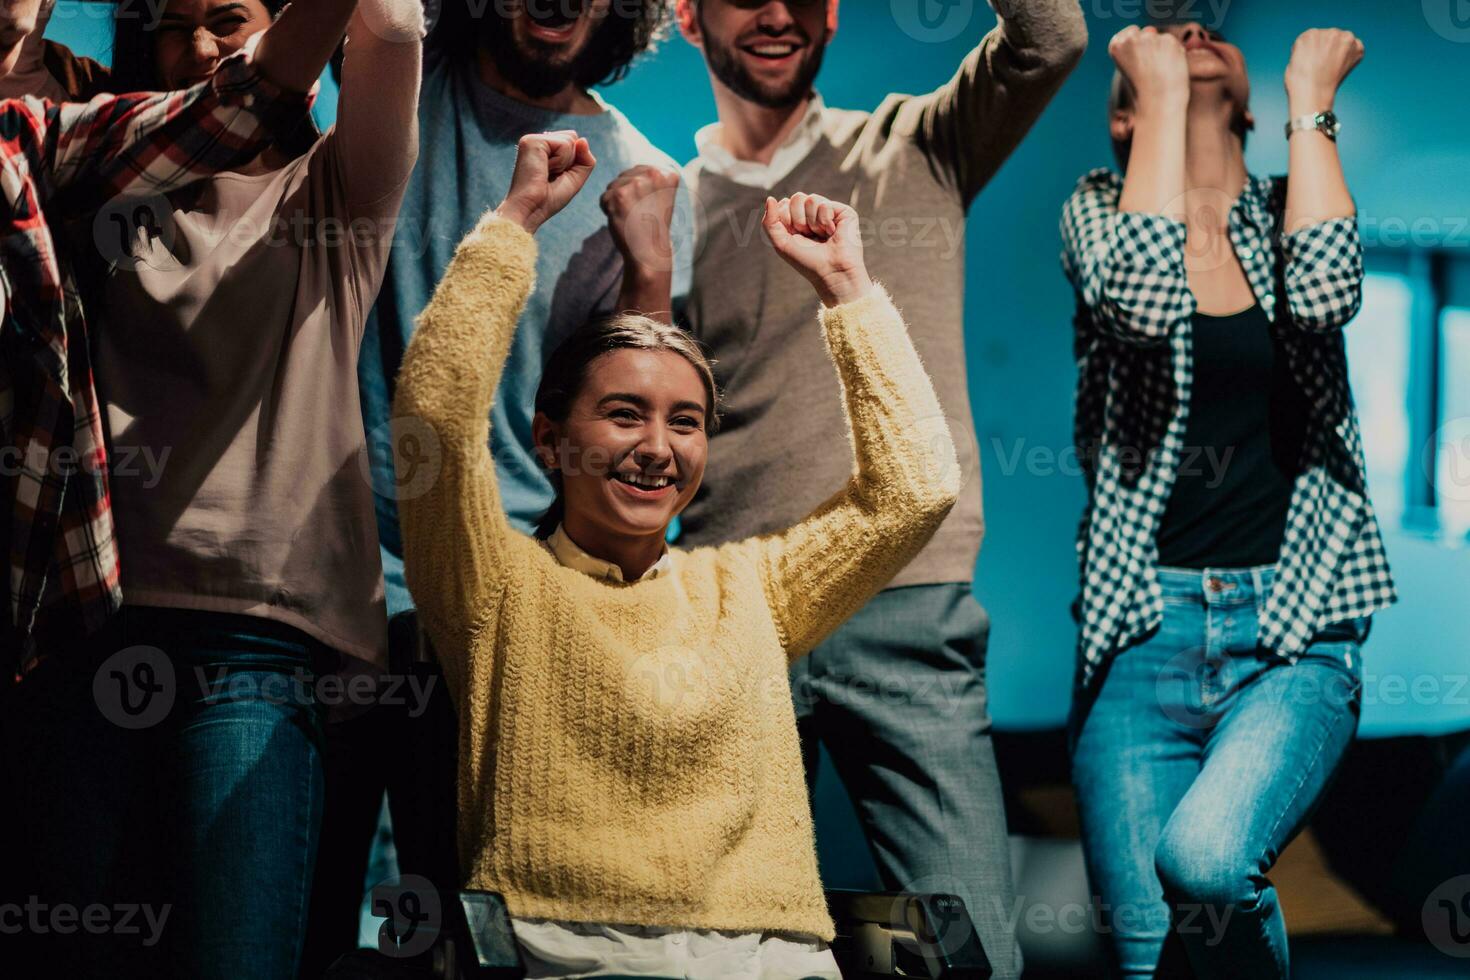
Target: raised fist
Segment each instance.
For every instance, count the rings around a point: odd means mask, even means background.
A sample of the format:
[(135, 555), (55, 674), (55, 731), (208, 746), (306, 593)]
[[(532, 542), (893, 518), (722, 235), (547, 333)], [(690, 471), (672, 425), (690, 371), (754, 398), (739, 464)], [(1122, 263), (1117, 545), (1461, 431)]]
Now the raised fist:
[(1189, 96), (1189, 68), (1186, 50), (1182, 41), (1174, 35), (1154, 28), (1129, 25), (1119, 31), (1109, 42), (1108, 53), (1132, 87), (1140, 104), (1171, 98), (1187, 101)]
[(1361, 61), (1364, 55), (1364, 44), (1351, 32), (1338, 29), (1312, 29), (1304, 32), (1295, 41), (1289, 63), (1285, 72), (1285, 83), (1294, 111), (1320, 112), (1331, 108), (1337, 91), (1344, 79)]
[(798, 193), (787, 199), (768, 198), (763, 223), (766, 234), (779, 255), (813, 285), (825, 306), (833, 307), (862, 298), (873, 285), (865, 269), (858, 215), (851, 207), (819, 196)]
[(608, 219), (609, 229), (628, 269), (649, 273), (669, 273), (673, 268), (674, 260), (671, 230), (680, 179), (678, 172), (644, 165), (627, 169), (609, 185), (601, 199), (601, 206)]
[(586, 140), (569, 130), (523, 136), (519, 141), (516, 161), (509, 191), (497, 211), (501, 217), (516, 222), (533, 235), (544, 222), (562, 210), (584, 186), (597, 163)]

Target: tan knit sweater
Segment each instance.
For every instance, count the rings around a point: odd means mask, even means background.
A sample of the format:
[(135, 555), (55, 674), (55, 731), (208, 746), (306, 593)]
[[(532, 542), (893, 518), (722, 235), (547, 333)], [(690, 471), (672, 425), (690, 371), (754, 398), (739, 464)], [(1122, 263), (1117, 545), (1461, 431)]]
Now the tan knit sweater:
[(400, 501), (408, 580), (459, 711), (459, 849), (468, 887), (501, 892), (516, 917), (748, 932), (775, 931), (833, 938), (818, 875), (811, 818), (787, 678), (788, 661), (804, 654), (875, 594), (927, 541), (957, 499), (960, 472), (943, 414), (897, 311), (883, 291), (821, 315), (822, 326), (843, 385), (858, 460), (851, 483), (803, 522), (783, 533), (692, 552), (673, 551), (673, 573), (630, 585), (600, 580), (562, 566), (541, 544), (511, 529), (502, 513), (488, 441), (490, 409), (519, 314), (533, 284), (536, 245), (526, 231), (491, 214), (461, 245), (406, 351), (394, 414), (426, 422), (440, 444), (422, 447), (440, 471), (421, 495)]

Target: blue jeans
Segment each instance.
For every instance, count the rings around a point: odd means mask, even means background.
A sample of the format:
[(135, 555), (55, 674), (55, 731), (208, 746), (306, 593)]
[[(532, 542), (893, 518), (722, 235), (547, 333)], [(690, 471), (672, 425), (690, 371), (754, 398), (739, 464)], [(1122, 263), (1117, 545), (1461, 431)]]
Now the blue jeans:
[(1018, 977), (1021, 960), (1014, 929), (1014, 903), (1005, 812), (992, 742), (984, 674), (990, 621), (967, 583), (897, 587), (881, 592), (790, 671), (809, 782), (815, 779), (818, 742), (825, 746), (856, 809), (885, 888), (956, 894), (964, 899), (997, 979)]
[(1122, 977), (1186, 975), (1184, 960), (1199, 978), (1286, 978), (1289, 974), (1285, 923), (1267, 872), (1311, 814), (1356, 731), (1361, 693), (1360, 624), (1345, 624), (1321, 634), (1293, 665), (1256, 644), (1259, 610), (1273, 581), (1274, 567), (1209, 571), (1159, 569), (1165, 604), (1162, 625), (1154, 636), (1118, 654), (1096, 687), (1073, 702), (1074, 772), (1086, 857), (1097, 908), (1094, 920), (1105, 930)]
[(173, 976), (294, 980), (301, 948), (322, 806), (321, 710), (315, 699), (316, 668), (328, 651), (298, 631), (261, 618), (191, 611), (126, 608), (112, 627), (80, 649), (59, 650), (6, 696), (4, 765), (12, 843), (22, 841), (0, 902), (35, 899), (45, 909), (101, 907), (95, 928), (62, 927), (44, 916), (15, 937), (27, 959), (44, 957), (48, 973), (60, 976)]

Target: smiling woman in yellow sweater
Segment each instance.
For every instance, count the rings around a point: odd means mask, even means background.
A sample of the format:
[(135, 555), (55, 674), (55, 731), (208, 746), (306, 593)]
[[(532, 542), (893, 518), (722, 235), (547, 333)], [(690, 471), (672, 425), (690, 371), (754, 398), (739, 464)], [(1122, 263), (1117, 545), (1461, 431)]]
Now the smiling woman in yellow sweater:
[(561, 487), (562, 524), (548, 541), (514, 532), (502, 513), (488, 441), (490, 407), (535, 267), (534, 231), (576, 195), (595, 163), (585, 140), (559, 132), (523, 138), (508, 198), (465, 239), (419, 324), (399, 375), (395, 415), (424, 423), (437, 437), (436, 475), (419, 495), (402, 501), (407, 577), (459, 710), (459, 849), (468, 887), (502, 893), (517, 924), (537, 920), (831, 939), (834, 931), (820, 887), (809, 806), (787, 678), (788, 663), (803, 655), (882, 588), (925, 544), (956, 500), (961, 476), (943, 413), (896, 308), (865, 271), (856, 214), (848, 207), (806, 195), (768, 204), (763, 224), (773, 247), (812, 284), (822, 304), (819, 321), (842, 383), (856, 464), (848, 487), (786, 532), (691, 552), (666, 549), (663, 532), (698, 488), (715, 405), (698, 364), (676, 346), (609, 350), (588, 363), (564, 419), (537, 418), (537, 443)]

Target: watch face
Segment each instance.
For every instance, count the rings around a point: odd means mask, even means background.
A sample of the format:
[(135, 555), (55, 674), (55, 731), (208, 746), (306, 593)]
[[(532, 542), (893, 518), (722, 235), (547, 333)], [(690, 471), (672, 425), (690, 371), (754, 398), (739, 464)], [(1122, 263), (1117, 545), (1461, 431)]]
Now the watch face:
[(1318, 128), (1331, 137), (1335, 138), (1340, 131), (1341, 125), (1334, 113), (1329, 111), (1320, 114), (1317, 118)]

